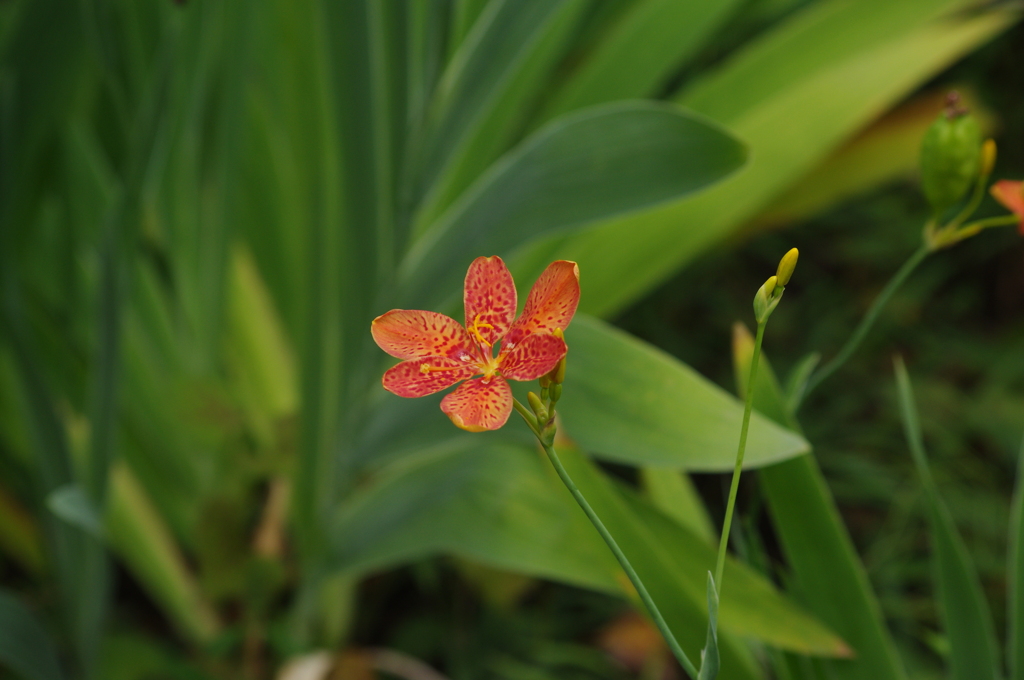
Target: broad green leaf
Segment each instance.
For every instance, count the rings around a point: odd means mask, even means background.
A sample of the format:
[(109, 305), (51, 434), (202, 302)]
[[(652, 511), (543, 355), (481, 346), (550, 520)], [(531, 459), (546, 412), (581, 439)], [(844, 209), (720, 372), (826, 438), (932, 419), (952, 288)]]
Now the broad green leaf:
[(669, 469), (650, 467), (641, 467), (640, 472), (641, 482), (646, 498), (660, 511), (703, 538), (710, 544), (715, 541), (716, 535), (711, 520), (700, 496), (688, 474)]
[[(812, 455), (806, 455), (760, 470), (758, 474), (777, 536), (804, 605), (847, 642), (855, 656), (845, 661), (822, 661), (830, 676), (843, 680), (905, 680), (906, 676), (863, 567), (826, 483)], [(785, 401), (767, 358), (762, 354), (753, 405), (764, 413), (784, 414), (787, 426), (798, 427), (786, 410)], [(734, 357), (737, 382), (745, 393), (753, 344), (748, 333), (738, 332), (734, 335)], [(812, 668), (805, 673), (806, 677), (818, 677)]]
[[(568, 434), (585, 449), (602, 458), (622, 462), (699, 471), (731, 470), (734, 464), (743, 408), (732, 396), (669, 355), (594, 318), (578, 315), (565, 335), (570, 349), (566, 384), (558, 406)], [(756, 414), (751, 419), (745, 463), (750, 468), (757, 467), (808, 452), (809, 446), (803, 438)], [(586, 272), (581, 278), (583, 290), (587, 290)]]
[(5, 667), (21, 675), (27, 680), (61, 680), (64, 676), (61, 670), (56, 649), (48, 634), (33, 614), (11, 591), (0, 589), (0, 667)]
[(749, 220), (836, 150), (843, 142), (921, 82), (1016, 21), (1019, 13), (1007, 6), (942, 18), (935, 15), (957, 5), (944, 0), (917, 0), (895, 3), (885, 0), (830, 0), (809, 6), (680, 95), (677, 101), (724, 124), (757, 151), (743, 172), (697, 196), (633, 216), (612, 220), (576, 235), (548, 239), (522, 255), (522, 263), (512, 270), (520, 277), (535, 273), (537, 252), (578, 261), (582, 270), (591, 274), (581, 308), (591, 314), (610, 315), (668, 277), (673, 271)]
[(1008, 633), (1007, 650), (1010, 680), (1024, 680), (1024, 440), (1018, 453), (1018, 469), (1010, 521), (1008, 572)]
[(631, 3), (625, 11), (597, 40), (595, 46), (569, 76), (543, 114), (544, 119), (551, 118), (571, 110), (612, 100), (651, 96), (676, 67), (690, 57), (708, 41), (717, 27), (729, 17), (739, 3), (735, 0), (710, 0), (703, 2), (680, 2), (676, 0), (641, 0)]
[[(543, 458), (530, 448), (507, 444), (474, 444), (460, 439), (461, 447), (445, 446), (393, 465), (338, 512), (332, 533), (337, 568), (361, 572), (389, 567), (429, 554), (450, 553), (507, 569), (621, 595), (625, 578), (608, 549)], [(715, 563), (714, 549), (702, 538), (672, 521), (631, 492), (617, 489), (590, 461), (568, 449), (562, 457), (573, 478), (638, 569), (656, 601), (673, 603), (661, 607), (674, 630), (685, 632), (687, 650), (696, 656), (705, 633), (704, 588), (707, 569)], [(841, 654), (844, 648), (841, 641), (781, 595), (771, 585), (741, 565), (730, 561), (728, 571), (734, 597), (723, 603), (722, 630), (757, 637), (785, 648), (820, 654)]]
[(425, 192), (423, 203), (416, 211), (414, 233), (421, 234), (519, 135), (554, 66), (567, 49), (580, 16), (589, 4), (584, 0), (497, 0), (489, 3), (451, 61), (438, 86), (422, 144), (427, 147), (418, 171), (423, 175), (416, 197)]
[(902, 359), (897, 356), (894, 361), (900, 408), (905, 434), (924, 490), (929, 512), (933, 563), (937, 579), (938, 598), (949, 646), (950, 677), (954, 680), (988, 680), (1002, 677), (993, 622), (975, 566), (931, 475), (909, 377)]
[(404, 307), (433, 308), (460, 288), (467, 263), (480, 254), (505, 254), (536, 236), (570, 228), (674, 199), (719, 180), (742, 165), (746, 149), (726, 132), (675, 107), (647, 102), (625, 102), (588, 108), (551, 122), (491, 167), (416, 243), (400, 269), (400, 299)]
[(522, 446), (482, 443), (462, 438), (454, 445), (444, 446), (401, 461), (385, 470), (371, 485), (357, 492), (337, 513), (331, 534), (336, 567), (359, 571), (376, 570), (436, 552), (450, 552), (498, 566), (605, 591), (619, 592), (616, 561), (569, 496), (557, 492), (560, 482), (538, 453)]

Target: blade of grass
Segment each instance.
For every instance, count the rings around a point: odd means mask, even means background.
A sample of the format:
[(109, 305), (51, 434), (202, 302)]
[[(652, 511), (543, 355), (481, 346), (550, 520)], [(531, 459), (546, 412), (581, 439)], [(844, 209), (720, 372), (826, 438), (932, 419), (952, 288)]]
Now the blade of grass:
[(1008, 590), (1008, 636), (1007, 645), (1009, 676), (1010, 680), (1024, 680), (1024, 441), (1022, 441), (1018, 462), (1017, 479), (1014, 492), (1010, 526), (1008, 570), (1009, 585)]
[(901, 357), (895, 356), (894, 361), (900, 411), (908, 444), (924, 490), (929, 512), (933, 562), (944, 626), (949, 642), (950, 677), (955, 680), (995, 679), (1001, 677), (994, 626), (975, 566), (946, 506), (940, 496), (928, 463), (909, 376)]

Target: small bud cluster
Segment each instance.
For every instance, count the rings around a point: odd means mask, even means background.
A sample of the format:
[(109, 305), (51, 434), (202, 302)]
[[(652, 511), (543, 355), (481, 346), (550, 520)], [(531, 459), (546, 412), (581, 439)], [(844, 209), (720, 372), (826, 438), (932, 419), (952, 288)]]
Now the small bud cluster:
[[(555, 419), (555, 407), (561, 396), (566, 370), (566, 357), (563, 357), (551, 371), (539, 379), (540, 391), (539, 395), (531, 391), (527, 396), (530, 407), (536, 419), (536, 431), (542, 442), (549, 444), (553, 441), (556, 430)], [(563, 339), (563, 331), (557, 327), (552, 333), (558, 338)]]
[(759, 325), (766, 321), (780, 301), (785, 289), (785, 285), (789, 282), (795, 269), (799, 255), (798, 248), (792, 248), (781, 259), (778, 266), (776, 275), (769, 277), (756, 293), (753, 304), (756, 319)]

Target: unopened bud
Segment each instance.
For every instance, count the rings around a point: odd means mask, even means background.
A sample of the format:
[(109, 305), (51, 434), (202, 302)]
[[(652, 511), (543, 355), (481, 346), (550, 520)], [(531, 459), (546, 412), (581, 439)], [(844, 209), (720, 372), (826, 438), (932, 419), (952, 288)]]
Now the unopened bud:
[(536, 415), (539, 423), (544, 424), (548, 419), (548, 413), (540, 397), (532, 391), (527, 394), (529, 404)]
[(988, 139), (983, 143), (981, 157), (981, 165), (980, 174), (986, 177), (992, 173), (997, 155), (997, 149), (996, 144), (993, 139)]
[(560, 383), (552, 386), (550, 396), (553, 404), (557, 402), (560, 398), (562, 393), (562, 386)]
[(759, 324), (764, 321), (770, 312), (771, 296), (776, 286), (777, 276), (772, 276), (760, 287), (755, 295), (753, 305), (756, 318)]
[(563, 357), (549, 375), (550, 375), (553, 385), (559, 385), (564, 382), (566, 369), (566, 358)]
[(778, 285), (784, 286), (788, 284), (793, 273), (799, 257), (799, 252), (797, 248), (792, 248), (782, 258), (779, 263), (776, 276)]
[(924, 136), (920, 152), (920, 166), (923, 191), (936, 214), (941, 214), (961, 200), (977, 177), (982, 168), (982, 140), (981, 131), (976, 119), (960, 106), (958, 97), (948, 99), (946, 110), (937, 117)]

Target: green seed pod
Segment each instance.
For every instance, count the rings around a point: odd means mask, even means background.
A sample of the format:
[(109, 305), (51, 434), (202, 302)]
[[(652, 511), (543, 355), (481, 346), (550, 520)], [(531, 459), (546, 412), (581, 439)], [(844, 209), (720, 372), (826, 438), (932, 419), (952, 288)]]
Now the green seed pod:
[(920, 165), (923, 191), (936, 215), (940, 215), (962, 199), (978, 176), (981, 168), (983, 138), (977, 120), (959, 105), (959, 97), (952, 93), (947, 100), (947, 108), (928, 129), (922, 142), (920, 154)]

